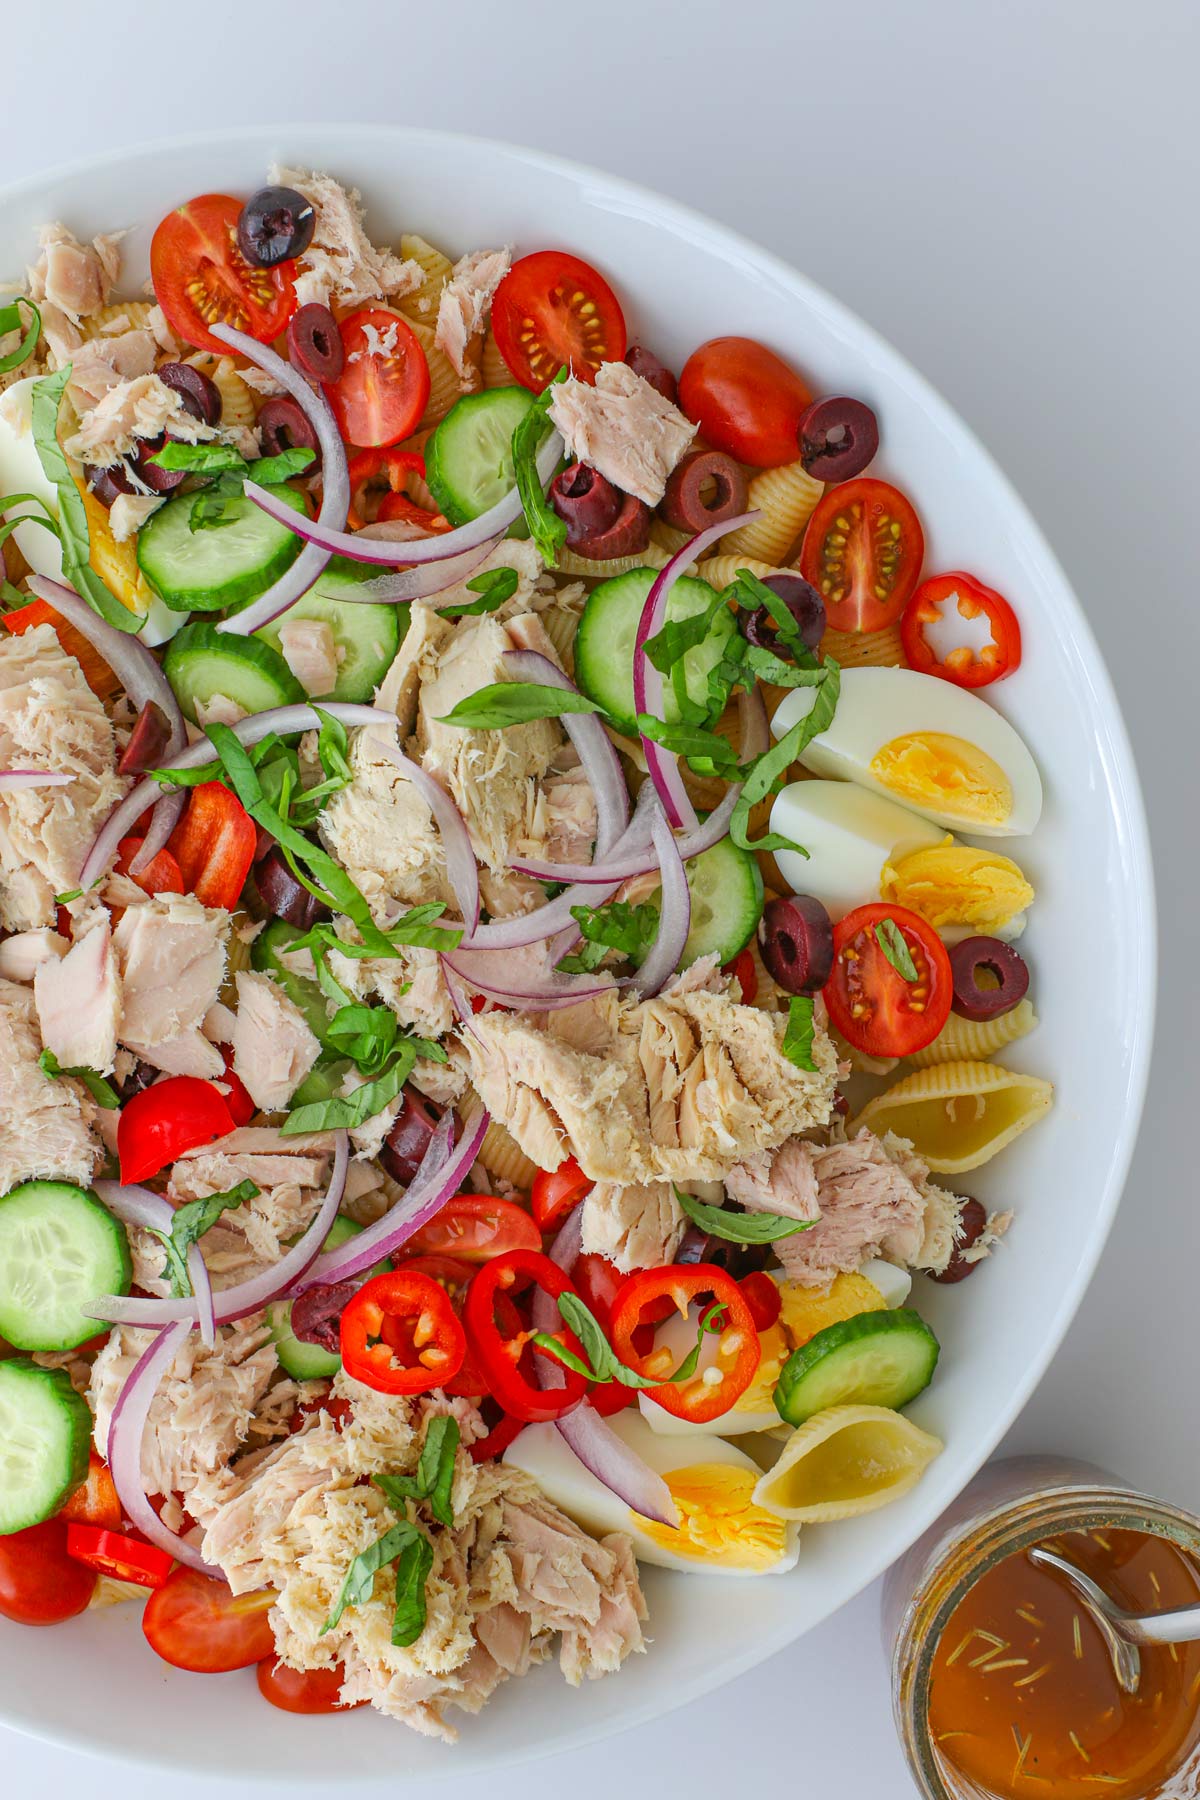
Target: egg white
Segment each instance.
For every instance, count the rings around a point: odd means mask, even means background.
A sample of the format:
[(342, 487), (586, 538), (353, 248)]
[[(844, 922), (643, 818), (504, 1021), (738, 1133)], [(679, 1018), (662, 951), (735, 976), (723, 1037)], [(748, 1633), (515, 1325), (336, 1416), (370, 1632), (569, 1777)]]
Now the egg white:
[[(622, 1532), (631, 1536), (637, 1560), (684, 1572), (746, 1576), (777, 1573), (792, 1568), (799, 1557), (798, 1528), (789, 1523), (784, 1533), (782, 1554), (775, 1561), (763, 1568), (738, 1567), (715, 1554), (703, 1557), (674, 1554), (638, 1525), (634, 1511), (583, 1465), (552, 1424), (528, 1425), (504, 1454), (504, 1462), (533, 1476), (549, 1499), (583, 1527), (594, 1533)], [(761, 1474), (760, 1466), (741, 1450), (714, 1435), (691, 1436), (685, 1441), (656, 1435), (631, 1408), (606, 1422), (651, 1469), (662, 1475), (695, 1466), (729, 1466), (749, 1471), (757, 1482)]]
[[(0, 495), (31, 493), (44, 502), (53, 518), (58, 519), (58, 491), (44, 475), (32, 432), (32, 390), (37, 377), (26, 377), (7, 388), (0, 406)], [(57, 579), (62, 579), (61, 547), (56, 535), (37, 523), (23, 523), (12, 534), (13, 540), (35, 573)], [(4, 519), (35, 514), (40, 510), (26, 502), (7, 507), (3, 514)]]
[(780, 850), (775, 853), (777, 865), (793, 891), (817, 897), (836, 921), (860, 905), (879, 901), (882, 869), (893, 857), (942, 843), (945, 833), (901, 804), (849, 781), (811, 780), (788, 783), (774, 800), (769, 828), (807, 849), (807, 859), (794, 851)]
[[(1042, 784), (1033, 758), (1014, 728), (983, 699), (944, 680), (907, 669), (880, 667), (842, 670), (838, 704), (829, 728), (812, 739), (799, 760), (818, 775), (856, 782), (920, 816), (975, 837), (1024, 835), (1035, 829), (1042, 807)], [(1011, 808), (1003, 823), (981, 822), (944, 809), (924, 807), (897, 797), (870, 770), (871, 761), (888, 742), (917, 733), (939, 733), (964, 740), (992, 759), (1005, 774), (1012, 792)], [(777, 709), (770, 725), (777, 740), (813, 708), (818, 689), (798, 688), (788, 694)]]

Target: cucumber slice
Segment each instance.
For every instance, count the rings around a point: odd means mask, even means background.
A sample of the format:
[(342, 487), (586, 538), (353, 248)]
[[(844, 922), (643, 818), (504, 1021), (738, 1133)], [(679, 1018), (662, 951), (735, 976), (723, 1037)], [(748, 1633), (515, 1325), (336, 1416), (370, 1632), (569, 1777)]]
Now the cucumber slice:
[(278, 983), (303, 1014), (313, 1033), (323, 1042), (330, 1019), (325, 998), (315, 979), (297, 974), (285, 966), (280, 957), (291, 940), (301, 935), (298, 928), (282, 920), (274, 920), (254, 939), (251, 949), (251, 965), (256, 970), (267, 974)]
[[(575, 679), (586, 695), (602, 707), (617, 730), (628, 736), (636, 735), (632, 664), (637, 625), (657, 571), (641, 567), (600, 583), (589, 596), (582, 613), (575, 643)], [(681, 661), (688, 696), (698, 705), (708, 706), (708, 674), (721, 659), (726, 641), (737, 629), (732, 608), (718, 614), (705, 642), (688, 651)], [(683, 576), (674, 584), (667, 603), (667, 618), (678, 621), (709, 609), (716, 595), (709, 583)], [(679, 722), (679, 709), (670, 681), (664, 682), (664, 718), (667, 723)]]
[[(276, 1301), (266, 1307), (266, 1321), (272, 1336), (279, 1361), (285, 1372), (298, 1380), (331, 1378), (341, 1367), (341, 1355), (324, 1350), (321, 1346), (296, 1338), (291, 1328), (291, 1301)], [(335, 1249), (360, 1233), (363, 1227), (345, 1216), (337, 1216), (322, 1246), (323, 1251)], [(369, 1272), (373, 1276), (391, 1268), (391, 1263), (385, 1259)]]
[(85, 1399), (75, 1391), (65, 1370), (44, 1369), (20, 1357), (0, 1362), (0, 1536), (17, 1532), (53, 1516), (87, 1476), (93, 1421)]
[(81, 1309), (99, 1296), (128, 1294), (131, 1278), (131, 1260), (125, 1229), (86, 1189), (65, 1182), (29, 1181), (11, 1190), (0, 1202), (0, 1335), (19, 1349), (43, 1352), (67, 1351), (93, 1338), (102, 1327)]
[(341, 702), (369, 703), (395, 656), (409, 624), (410, 606), (359, 602), (344, 597), (376, 577), (380, 571), (334, 557), (313, 588), (284, 613), (253, 635), (280, 654), (280, 627), (290, 620), (317, 619), (329, 624), (340, 654), (336, 682), (326, 697)]
[(798, 1426), (816, 1413), (841, 1404), (863, 1404), (898, 1409), (908, 1404), (930, 1384), (938, 1359), (940, 1345), (930, 1326), (913, 1310), (900, 1308), (861, 1314), (825, 1327), (792, 1353), (782, 1369), (773, 1394), (776, 1408), (784, 1422)]
[(307, 701), (308, 696), (277, 650), (255, 636), (241, 637), (223, 633), (204, 621), (187, 624), (171, 641), (164, 659), (164, 671), (186, 717), (196, 724), (198, 705), (206, 705), (217, 694), (234, 701), (248, 715), (278, 706)]
[[(301, 539), (243, 496), (231, 496), (221, 525), (194, 531), (189, 526), (194, 493), (180, 493), (151, 515), (137, 536), (137, 562), (147, 580), (166, 605), (176, 611), (215, 611), (247, 605), (282, 575), (300, 551)], [(266, 490), (300, 512), (308, 512), (304, 497), (282, 483)]]
[(535, 400), (532, 394), (520, 386), (493, 389), (460, 399), (433, 432), (425, 447), (426, 483), (444, 516), (456, 527), (477, 518), (510, 492), (515, 482), (511, 450), (513, 433)]
[(753, 936), (763, 911), (764, 897), (763, 881), (756, 857), (727, 838), (685, 865), (692, 899), (691, 924), (680, 965), (683, 969), (704, 955), (715, 952), (721, 965), (730, 962)]

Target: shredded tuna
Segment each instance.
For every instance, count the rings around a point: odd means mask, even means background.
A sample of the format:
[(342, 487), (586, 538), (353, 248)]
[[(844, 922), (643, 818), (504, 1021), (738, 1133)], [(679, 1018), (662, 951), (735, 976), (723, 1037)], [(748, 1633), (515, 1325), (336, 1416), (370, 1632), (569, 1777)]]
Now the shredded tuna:
[(582, 1243), (584, 1251), (602, 1254), (626, 1274), (638, 1268), (657, 1267), (672, 1261), (686, 1228), (687, 1219), (675, 1198), (669, 1181), (622, 1187), (610, 1182), (597, 1182), (584, 1202), (582, 1220)]
[[(219, 1054), (198, 1029), (217, 996), (225, 973), (228, 914), (204, 907), (194, 896), (165, 893), (126, 907), (112, 938), (123, 983), (123, 1011), (119, 1040), (155, 1066), (167, 1069), (171, 1045), (178, 1044), (174, 1073), (219, 1074), (224, 1066)], [(177, 1066), (180, 1054), (204, 1063), (203, 1069)]]
[(332, 628), (327, 622), (315, 619), (284, 619), (279, 628), (279, 639), (281, 652), (290, 670), (308, 694), (317, 696), (328, 695), (336, 683), (338, 671), (337, 647)]
[[(849, 1142), (824, 1147), (795, 1142), (786, 1146), (787, 1164), (780, 1176), (768, 1170), (765, 1188), (759, 1185), (759, 1171), (741, 1170), (729, 1190), (751, 1207), (762, 1208), (764, 1195), (786, 1199), (789, 1192), (798, 1197), (798, 1208), (810, 1207), (809, 1169), (816, 1182), (819, 1214), (811, 1229), (780, 1239), (775, 1248), (788, 1277), (805, 1285), (824, 1286), (838, 1273), (853, 1271), (871, 1257), (881, 1255), (906, 1266), (917, 1262), (924, 1238), (926, 1204), (921, 1191), (889, 1155), (880, 1140), (864, 1128)], [(813, 1216), (798, 1210), (792, 1216)]]
[(12, 935), (0, 942), (0, 979), (13, 982), (29, 983), (34, 980), (37, 971), (44, 963), (64, 957), (70, 946), (70, 940), (60, 935), (51, 927), (43, 926)]
[(80, 415), (95, 406), (104, 395), (121, 382), (149, 374), (153, 371), (158, 347), (151, 331), (143, 328), (133, 328), (115, 336), (107, 336), (86, 341), (73, 356), (66, 393)]
[(477, 379), (477, 360), (494, 293), (511, 266), (511, 251), (504, 247), (499, 250), (473, 252), (463, 257), (454, 265), (450, 279), (441, 290), (434, 343), (445, 353), (460, 379), (473, 385)]
[(107, 1075), (113, 1071), (122, 1006), (122, 982), (113, 949), (107, 912), (100, 907), (85, 932), (77, 928), (72, 946), (61, 959), (52, 956), (38, 967), (33, 981), (42, 1044), (53, 1053), (61, 1067), (84, 1067)]
[(0, 1193), (6, 1193), (21, 1181), (33, 1178), (62, 1179), (88, 1185), (102, 1151), (85, 1124), (81, 1098), (82, 1090), (69, 1080), (48, 1078), (37, 1065), (42, 1046), (37, 1032), (34, 995), (31, 988), (0, 979)]
[(572, 377), (554, 388), (549, 413), (574, 457), (596, 469), (617, 487), (654, 507), (662, 499), (668, 477), (692, 442), (697, 428), (672, 404), (624, 363), (602, 363), (593, 385)]
[(322, 1046), (296, 1005), (275, 981), (263, 974), (241, 971), (236, 975), (237, 1011), (232, 1045), (234, 1070), (258, 1106), (268, 1112), (284, 1107), (317, 1060)]
[(728, 1196), (749, 1210), (771, 1212), (806, 1223), (819, 1219), (818, 1184), (810, 1147), (803, 1139), (790, 1139), (773, 1152), (761, 1151), (733, 1167), (724, 1178)]
[(114, 540), (118, 543), (125, 543), (138, 532), (152, 514), (166, 502), (166, 496), (117, 494), (109, 511), (109, 524)]
[(187, 410), (178, 391), (167, 386), (156, 374), (148, 373), (121, 380), (105, 390), (94, 406), (82, 415), (79, 430), (64, 443), (67, 454), (81, 461), (104, 468), (137, 451), (139, 442), (157, 437), (169, 428), (173, 438), (190, 443), (218, 436), (217, 429), (196, 418)]
[(89, 247), (82, 245), (63, 224), (56, 222), (41, 226), (38, 236), (40, 252), (37, 262), (29, 271), (30, 297), (41, 305), (44, 301), (62, 313), (75, 325), (104, 306), (120, 271), (120, 257), (117, 246), (123, 233), (97, 236)]
[(346, 189), (328, 175), (275, 165), (270, 172), (270, 182), (291, 187), (302, 194), (314, 207), (315, 225), (311, 244), (299, 259), (295, 284), (299, 304), (319, 303), (327, 305), (335, 297), (346, 311), (372, 300), (403, 297), (421, 287), (425, 274), (417, 262), (398, 258), (388, 250), (375, 248), (366, 234), (361, 197), (357, 189)]

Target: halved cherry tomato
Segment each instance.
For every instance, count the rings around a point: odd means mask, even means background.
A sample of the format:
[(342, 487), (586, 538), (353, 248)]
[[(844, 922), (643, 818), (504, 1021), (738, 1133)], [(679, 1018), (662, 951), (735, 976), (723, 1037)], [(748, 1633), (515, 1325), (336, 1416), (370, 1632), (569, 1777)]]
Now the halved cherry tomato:
[(266, 269), (247, 263), (237, 243), (237, 221), (243, 206), (235, 197), (210, 193), (192, 199), (162, 220), (154, 234), (149, 255), (155, 296), (174, 332), (193, 347), (228, 356), (230, 347), (211, 335), (209, 327), (219, 322), (267, 343), (279, 335), (296, 309), (297, 299), (293, 279), (294, 264), (288, 261)]
[(349, 1375), (378, 1391), (391, 1394), (419, 1394), (450, 1381), (460, 1369), (466, 1353), (466, 1337), (445, 1288), (430, 1277), (406, 1267), (369, 1278), (342, 1312), (339, 1335), (343, 1366)]
[(553, 1172), (539, 1170), (532, 1184), (530, 1198), (533, 1217), (543, 1234), (548, 1234), (558, 1227), (594, 1184), (591, 1178), (585, 1175), (575, 1158), (568, 1158)]
[(187, 808), (167, 844), (177, 863), (187, 892), (192, 893), (204, 906), (232, 911), (237, 906), (257, 848), (257, 827), (234, 794), (219, 781), (202, 783), (190, 791)]
[[(518, 1249), (487, 1263), (477, 1271), (467, 1292), (463, 1319), (487, 1380), (487, 1392), (508, 1415), (530, 1422), (544, 1422), (557, 1418), (583, 1398), (588, 1384), (583, 1374), (563, 1366), (564, 1386), (540, 1389), (529, 1353), (531, 1331), (509, 1335), (497, 1317), (497, 1299), (531, 1282), (556, 1299), (575, 1290), (564, 1272), (549, 1258), (533, 1250)], [(572, 1332), (562, 1325), (553, 1335), (578, 1357), (583, 1349)], [(533, 1355), (550, 1356), (535, 1346)]]
[(841, 632), (871, 632), (897, 621), (917, 584), (924, 554), (924, 536), (918, 515), (907, 497), (891, 485), (865, 476), (829, 487), (810, 518), (805, 531), (799, 565), (802, 575), (823, 595), (828, 626)]
[(493, 299), (491, 321), (497, 347), (519, 384), (540, 393), (564, 364), (575, 378), (591, 383), (602, 362), (622, 360), (627, 342), (625, 321), (619, 302), (604, 278), (589, 263), (562, 251), (542, 251), (518, 259), (501, 282)]
[(174, 1560), (170, 1554), (156, 1546), (115, 1531), (87, 1523), (69, 1523), (67, 1527), (67, 1553), (86, 1566), (114, 1579), (155, 1589), (162, 1586), (170, 1575)]
[(65, 1521), (87, 1523), (111, 1529), (119, 1529), (122, 1522), (122, 1512), (115, 1485), (107, 1464), (93, 1449), (90, 1454), (88, 1474), (84, 1484), (73, 1493), (57, 1515)]
[[(853, 1047), (874, 1057), (905, 1057), (925, 1047), (939, 1034), (949, 1015), (953, 994), (953, 977), (948, 952), (935, 930), (915, 913), (897, 905), (874, 903), (857, 908), (835, 924), (833, 970), (823, 993), (832, 1024)], [(902, 935), (916, 971), (917, 981), (908, 981), (885, 952), (878, 927), (890, 919)]]
[(233, 1069), (233, 1049), (227, 1045), (219, 1045), (225, 1067), (220, 1085), (228, 1091), (223, 1096), (236, 1127), (249, 1124), (258, 1109), (245, 1086)]
[(234, 1130), (234, 1121), (225, 1099), (209, 1081), (189, 1076), (172, 1076), (138, 1092), (122, 1108), (117, 1126), (117, 1142), (122, 1182), (142, 1182), (157, 1174), (186, 1151), (227, 1135)]
[(0, 616), (0, 622), (8, 631), (18, 635), (37, 625), (50, 624), (63, 649), (78, 662), (88, 685), (101, 701), (107, 701), (121, 690), (121, 683), (109, 666), (78, 629), (56, 612), (44, 600), (37, 599)]
[(743, 1277), (737, 1284), (749, 1308), (757, 1331), (762, 1334), (777, 1322), (782, 1310), (782, 1301), (778, 1284), (764, 1271), (758, 1269)]
[[(658, 1378), (663, 1385), (644, 1390), (650, 1399), (669, 1413), (695, 1423), (706, 1423), (726, 1413), (748, 1388), (759, 1366), (761, 1349), (751, 1310), (736, 1281), (716, 1265), (696, 1264), (637, 1271), (626, 1279), (614, 1306), (610, 1339), (619, 1358), (641, 1375)], [(678, 1365), (673, 1353), (664, 1347), (640, 1355), (634, 1336), (665, 1298), (683, 1315), (700, 1296), (711, 1296), (712, 1303), (725, 1307), (725, 1316), (716, 1340), (716, 1354), (710, 1363), (684, 1382), (674, 1383), (667, 1380)], [(720, 1380), (712, 1379), (712, 1370), (719, 1371)]]
[(344, 1705), (339, 1698), (340, 1690), (345, 1678), (344, 1666), (339, 1663), (331, 1667), (301, 1671), (293, 1668), (271, 1656), (260, 1662), (257, 1668), (257, 1683), (263, 1698), (278, 1709), (295, 1714), (315, 1715), (351, 1710), (369, 1703), (363, 1700)]
[(514, 1202), (496, 1196), (475, 1194), (460, 1194), (450, 1199), (439, 1213), (409, 1238), (407, 1248), (415, 1255), (445, 1255), (477, 1264), (519, 1249), (541, 1250), (541, 1235), (531, 1215)]
[(339, 327), (345, 354), (344, 371), (337, 381), (326, 385), (324, 390), (341, 433), (348, 442), (367, 447), (390, 446), (413, 434), (429, 400), (430, 374), (424, 351), (412, 328), (402, 316), (382, 308), (363, 308), (342, 320)]
[(724, 966), (723, 972), (736, 978), (740, 986), (743, 1004), (751, 1005), (757, 996), (758, 986), (757, 974), (753, 956), (749, 948), (745, 948), (730, 962)]
[(813, 397), (806, 384), (776, 353), (755, 339), (732, 336), (713, 339), (700, 346), (686, 362), (679, 380), (679, 406), (699, 427), (704, 440), (712, 447), (760, 469), (797, 462), (799, 455), (799, 424)]
[(0, 1536), (0, 1616), (27, 1625), (57, 1624), (86, 1610), (98, 1579), (94, 1573), (67, 1555), (67, 1525), (58, 1516), (23, 1530)]
[(119, 841), (116, 871), (127, 876), (146, 893), (150, 895), (166, 892), (181, 894), (185, 892), (182, 874), (175, 856), (166, 848), (156, 853), (147, 866), (136, 875), (132, 874), (130, 864), (145, 840), (139, 836), (130, 836)]
[[(910, 668), (948, 680), (958, 686), (970, 689), (984, 687), (1012, 673), (1021, 662), (1021, 633), (1017, 618), (1007, 599), (966, 573), (955, 572), (925, 580), (908, 601), (901, 622), (901, 643)], [(942, 655), (929, 641), (926, 627), (941, 625), (949, 606), (964, 620), (986, 619), (991, 638), (977, 650), (960, 643)]]
[(269, 1588), (235, 1596), (225, 1581), (181, 1565), (149, 1597), (141, 1623), (147, 1639), (160, 1658), (183, 1670), (200, 1673), (226, 1672), (256, 1664), (274, 1653), (274, 1638), (268, 1615), (277, 1595)]

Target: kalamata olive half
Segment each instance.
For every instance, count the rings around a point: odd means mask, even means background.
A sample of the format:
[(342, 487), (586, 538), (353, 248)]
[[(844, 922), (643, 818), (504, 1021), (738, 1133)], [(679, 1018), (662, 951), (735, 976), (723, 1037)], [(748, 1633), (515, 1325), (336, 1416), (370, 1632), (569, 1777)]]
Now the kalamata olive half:
[(406, 1185), (412, 1181), (439, 1121), (438, 1110), (414, 1089), (407, 1085), (402, 1091), (400, 1111), (385, 1140), (379, 1159), (389, 1174), (399, 1183)]
[(316, 1345), (332, 1354), (338, 1354), (340, 1347), (340, 1317), (345, 1307), (358, 1291), (360, 1282), (348, 1280), (342, 1283), (313, 1285), (296, 1298), (291, 1305), (290, 1323), (293, 1336), (301, 1341)]
[(123, 775), (137, 775), (160, 764), (171, 735), (170, 723), (162, 709), (154, 701), (147, 701), (141, 709), (133, 728), (128, 742), (117, 763), (117, 772)]
[(254, 880), (260, 899), (271, 914), (304, 931), (308, 931), (318, 919), (327, 915), (328, 909), (296, 879), (276, 845), (254, 867)]
[(263, 456), (276, 456), (291, 448), (306, 448), (314, 451), (314, 461), (306, 467), (305, 474), (312, 474), (320, 465), (320, 449), (315, 430), (299, 405), (289, 397), (273, 397), (266, 401), (257, 416)]
[(200, 370), (188, 364), (176, 362), (162, 365), (155, 372), (165, 385), (178, 393), (185, 410), (195, 418), (210, 426), (218, 425), (222, 411), (221, 393), (214, 382)]
[(1025, 995), (1029, 982), (1028, 966), (1012, 946), (995, 937), (979, 935), (968, 938), (953, 946), (949, 951), (953, 980), (953, 1011), (968, 1020), (986, 1021), (1011, 1011)]
[(157, 494), (170, 493), (186, 479), (187, 470), (169, 470), (152, 460), (168, 441), (167, 433), (160, 433), (156, 438), (140, 440), (134, 466), (137, 477), (143, 484)]
[(319, 303), (310, 303), (300, 308), (292, 317), (287, 329), (288, 354), (292, 363), (306, 378), (316, 382), (333, 382), (339, 378), (344, 369), (344, 346), (337, 323), (329, 309)]
[(239, 248), (248, 262), (259, 267), (270, 267), (303, 254), (312, 241), (315, 225), (315, 213), (312, 204), (296, 190), (282, 186), (269, 186), (258, 191), (244, 205), (238, 219), (237, 234)]
[(694, 533), (744, 512), (747, 498), (747, 482), (740, 465), (721, 451), (704, 450), (693, 452), (683, 458), (668, 479), (660, 510), (665, 521), (677, 529)]
[(132, 494), (137, 491), (123, 460), (104, 468), (86, 464), (83, 471), (86, 484), (101, 505), (110, 508), (120, 494)]
[(965, 1259), (964, 1253), (974, 1245), (983, 1233), (986, 1223), (986, 1213), (982, 1204), (974, 1198), (966, 1198), (961, 1206), (959, 1230), (961, 1234), (957, 1238), (946, 1268), (940, 1274), (931, 1274), (931, 1280), (943, 1284), (956, 1284), (971, 1274), (978, 1265), (979, 1259), (971, 1261)]
[(633, 345), (627, 350), (624, 360), (633, 372), (649, 383), (665, 399), (673, 405), (677, 400), (677, 383), (674, 374), (650, 351), (639, 345)]
[(740, 1243), (704, 1233), (698, 1227), (689, 1226), (676, 1253), (675, 1262), (682, 1265), (711, 1264), (723, 1269), (738, 1280), (755, 1270), (764, 1268), (768, 1259), (769, 1246)]
[(862, 402), (846, 397), (828, 397), (815, 401), (803, 415), (798, 430), (800, 459), (807, 473), (826, 484), (838, 483), (859, 475), (875, 457), (879, 442), (878, 424), (874, 412)]
[(833, 930), (830, 916), (821, 902), (811, 895), (795, 895), (768, 902), (757, 929), (763, 963), (778, 986), (790, 994), (812, 994), (824, 987), (830, 976), (833, 960)]
[(633, 496), (621, 495), (621, 507), (613, 522), (604, 530), (584, 533), (569, 546), (579, 555), (594, 560), (611, 560), (641, 553), (649, 544), (652, 515), (649, 506)]
[[(782, 600), (796, 621), (801, 640), (808, 649), (816, 651), (826, 626), (826, 614), (824, 602), (818, 590), (799, 575), (781, 574), (767, 576), (763, 584)], [(778, 635), (778, 627), (768, 608), (764, 606), (739, 616), (742, 633), (751, 644), (766, 648), (786, 658), (788, 654), (787, 648)]]
[(618, 489), (589, 465), (576, 461), (556, 476), (549, 489), (550, 502), (567, 526), (567, 544), (574, 549), (585, 536), (606, 532), (614, 523), (621, 511), (623, 497)]

